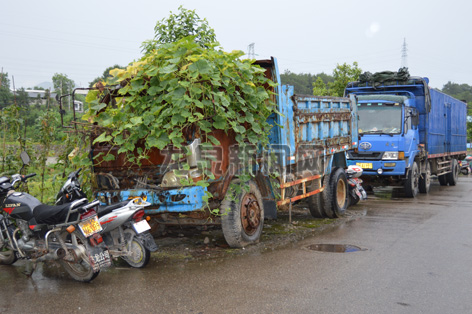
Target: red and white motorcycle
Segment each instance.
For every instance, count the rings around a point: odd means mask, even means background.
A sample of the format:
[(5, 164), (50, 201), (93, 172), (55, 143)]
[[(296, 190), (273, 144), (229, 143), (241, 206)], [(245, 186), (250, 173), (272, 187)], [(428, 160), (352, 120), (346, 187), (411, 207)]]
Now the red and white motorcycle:
[(363, 180), (359, 178), (363, 174), (363, 170), (360, 166), (352, 165), (348, 167), (346, 172), (349, 190), (349, 206), (355, 205), (361, 200), (367, 199), (367, 194), (362, 185)]

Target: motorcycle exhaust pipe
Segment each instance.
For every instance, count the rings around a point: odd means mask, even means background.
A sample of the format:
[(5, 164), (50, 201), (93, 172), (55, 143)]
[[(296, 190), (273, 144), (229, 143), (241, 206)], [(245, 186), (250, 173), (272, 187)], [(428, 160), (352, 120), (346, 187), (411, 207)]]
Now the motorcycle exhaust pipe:
[(36, 261), (41, 262), (48, 260), (55, 260), (62, 259), (66, 256), (66, 252), (63, 248), (59, 248), (52, 252), (50, 252), (38, 258)]
[(54, 253), (57, 259), (63, 259), (66, 255), (66, 251), (62, 248), (58, 248)]

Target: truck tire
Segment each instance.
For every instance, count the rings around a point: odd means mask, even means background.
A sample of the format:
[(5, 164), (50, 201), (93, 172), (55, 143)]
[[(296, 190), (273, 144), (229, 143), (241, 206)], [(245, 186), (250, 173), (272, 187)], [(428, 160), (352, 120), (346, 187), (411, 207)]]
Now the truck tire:
[[(311, 215), (315, 218), (325, 218), (325, 214), (324, 214), (321, 201), (321, 197), (322, 193), (317, 193), (307, 198), (308, 207)], [(317, 180), (311, 184), (307, 187), (308, 192), (321, 188), (319, 187), (321, 180)]]
[(337, 218), (343, 216), (349, 204), (349, 195), (348, 190), (347, 179), (343, 168), (335, 168), (329, 177), (325, 176), (325, 189), (322, 193), (321, 202), (326, 217), (333, 218)]
[(446, 179), (447, 183), (451, 186), (455, 186), (457, 183), (460, 171), (460, 168), (456, 159), (453, 159), (452, 161), (451, 172), (447, 173), (446, 175)]
[(406, 196), (412, 198), (416, 197), (417, 194), (419, 189), (419, 171), (418, 166), (416, 162), (413, 162), (413, 163), (408, 174), (407, 180), (406, 180), (404, 188)]
[(425, 172), (423, 173), (421, 173), (421, 175), (419, 179), (419, 192), (422, 193), (429, 193), (431, 181), (431, 170), (429, 161), (425, 161)]
[[(261, 194), (255, 182), (249, 181), (247, 185), (249, 186), (249, 192), (242, 188), (240, 192), (235, 195), (226, 195), (221, 205), (221, 221), (223, 234), (227, 243), (232, 247), (240, 248), (258, 242), (262, 232), (264, 220), (264, 209)], [(241, 184), (238, 178), (231, 183), (236, 184)]]
[(447, 182), (446, 175), (439, 175), (438, 178), (438, 180), (441, 186), (446, 186), (447, 184)]

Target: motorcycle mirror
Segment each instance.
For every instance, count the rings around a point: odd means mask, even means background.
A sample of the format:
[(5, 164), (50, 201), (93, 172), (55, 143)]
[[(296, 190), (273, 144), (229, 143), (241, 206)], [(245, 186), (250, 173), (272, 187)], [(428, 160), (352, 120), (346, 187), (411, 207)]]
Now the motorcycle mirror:
[(25, 151), (23, 151), (20, 153), (20, 157), (23, 163), (23, 165), (29, 165), (30, 161), (31, 161), (29, 156), (27, 152)]

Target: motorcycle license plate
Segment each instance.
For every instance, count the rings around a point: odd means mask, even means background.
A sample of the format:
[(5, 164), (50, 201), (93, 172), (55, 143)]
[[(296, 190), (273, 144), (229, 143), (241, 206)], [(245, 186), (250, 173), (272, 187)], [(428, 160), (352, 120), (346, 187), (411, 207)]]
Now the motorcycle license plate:
[(138, 222), (133, 224), (133, 227), (137, 234), (139, 234), (143, 232), (151, 229), (151, 228), (149, 224), (146, 220), (142, 220)]
[(85, 221), (81, 222), (78, 224), (80, 229), (84, 235), (85, 237), (89, 237), (94, 234), (99, 232), (103, 230), (98, 220), (97, 216), (93, 216), (93, 217)]
[(356, 165), (364, 169), (372, 169), (373, 167), (372, 163), (356, 163)]
[(111, 256), (108, 250), (103, 250), (102, 248), (96, 247), (91, 247), (93, 248), (89, 248), (89, 251), (91, 264), (95, 272), (96, 272), (103, 268), (112, 266), (111, 265)]

